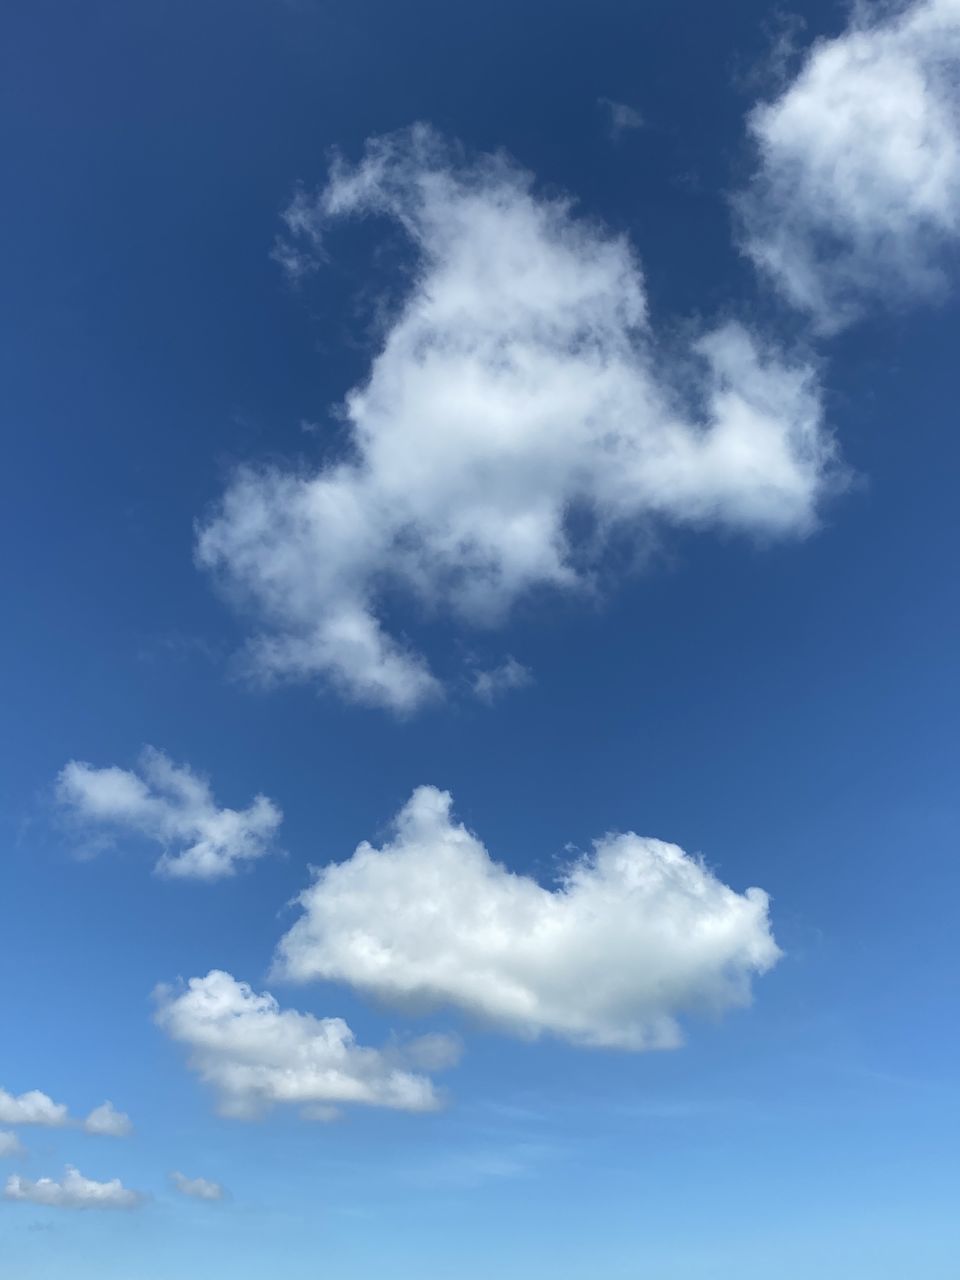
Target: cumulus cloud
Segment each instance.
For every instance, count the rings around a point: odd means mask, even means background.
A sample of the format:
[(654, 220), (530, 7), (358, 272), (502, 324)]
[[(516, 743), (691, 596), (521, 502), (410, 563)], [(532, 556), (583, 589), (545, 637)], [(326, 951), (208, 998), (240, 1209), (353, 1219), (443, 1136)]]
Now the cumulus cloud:
[(5, 1183), (4, 1198), (10, 1201), (22, 1201), (48, 1207), (82, 1209), (131, 1209), (139, 1206), (144, 1200), (142, 1193), (126, 1188), (118, 1178), (103, 1183), (85, 1177), (75, 1168), (69, 1165), (61, 1182), (46, 1177), (34, 1181), (12, 1174)]
[(0, 1087), (0, 1123), (22, 1126), (37, 1126), (52, 1127), (79, 1126), (92, 1135), (125, 1136), (132, 1132), (132, 1125), (129, 1116), (116, 1110), (108, 1100), (96, 1108), (82, 1121), (72, 1118), (66, 1105), (54, 1102), (49, 1096), (35, 1089), (15, 1097)]
[(225, 1192), (221, 1184), (201, 1177), (191, 1178), (187, 1177), (180, 1172), (175, 1171), (170, 1174), (171, 1183), (177, 1191), (186, 1196), (210, 1202), (219, 1201), (224, 1198)]
[(56, 1103), (47, 1095), (37, 1090), (32, 1090), (15, 1097), (0, 1087), (0, 1123), (16, 1125), (33, 1125), (51, 1127), (59, 1127), (69, 1123), (69, 1114), (67, 1105)]
[(0, 1158), (10, 1158), (19, 1156), (24, 1154), (24, 1149), (16, 1134), (8, 1131), (0, 1131)]
[(255, 1118), (277, 1103), (299, 1105), (305, 1118), (330, 1120), (341, 1103), (357, 1103), (417, 1112), (437, 1109), (441, 1101), (430, 1078), (411, 1070), (422, 1047), (434, 1054), (435, 1045), (413, 1045), (380, 1050), (358, 1045), (349, 1026), (340, 1018), (320, 1018), (293, 1010), (282, 1010), (270, 993), (259, 994), (227, 973), (213, 970), (205, 978), (193, 978), (179, 994), (168, 987), (158, 988), (156, 1022), (169, 1036), (189, 1048), (189, 1064), (205, 1083), (216, 1089), (221, 1114), (244, 1119)]
[(129, 1135), (133, 1131), (133, 1126), (129, 1116), (116, 1110), (111, 1102), (107, 1101), (91, 1111), (83, 1122), (83, 1128), (90, 1134), (121, 1137)]
[(451, 818), (451, 796), (432, 787), (420, 787), (397, 816), (394, 838), (380, 849), (363, 842), (346, 862), (326, 866), (299, 899), (304, 913), (280, 942), (275, 969), (284, 979), (345, 981), (388, 1002), (453, 1004), (524, 1037), (549, 1032), (576, 1044), (638, 1050), (675, 1047), (681, 1040), (678, 1018), (688, 1013), (715, 1014), (751, 1002), (751, 976), (767, 971), (781, 955), (770, 931), (767, 894), (754, 887), (741, 894), (726, 886), (701, 862), (674, 845), (629, 833), (601, 837), (591, 852), (570, 864), (553, 890), (492, 860), (481, 841)]
[(209, 782), (185, 765), (177, 766), (162, 752), (149, 746), (141, 754), (138, 772), (115, 767), (97, 768), (85, 762), (70, 761), (57, 778), (57, 798), (79, 823), (91, 829), (110, 834), (126, 832), (146, 838), (165, 849), (155, 868), (162, 875), (176, 878), (213, 880), (234, 874), (239, 865), (267, 854), (283, 817), (279, 808), (265, 796), (259, 794), (245, 810), (217, 806)]
[(349, 451), (308, 471), (266, 466), (242, 469), (199, 531), (196, 559), (262, 626), (249, 651), (252, 669), (263, 677), (320, 678), (353, 699), (405, 712), (441, 694), (438, 678), (387, 617), (399, 601), (417, 605), (417, 615), (488, 627), (502, 623), (514, 603), (536, 589), (591, 592), (607, 566), (610, 543), (643, 548), (657, 523), (775, 535), (799, 535), (814, 527), (818, 501), (834, 472), (815, 371), (735, 322), (697, 336), (689, 351), (668, 357), (651, 328), (641, 269), (627, 240), (576, 214), (571, 200), (539, 195), (530, 176), (501, 155), (468, 162), (424, 126), (371, 142), (358, 165), (335, 161), (327, 184), (316, 196), (301, 192), (288, 211), (280, 256), (295, 276), (317, 265), (330, 224), (351, 216), (374, 215), (398, 222), (412, 247), (417, 265), (363, 382), (348, 393), (341, 411), (349, 433)]
[(748, 118), (748, 129), (758, 151), (759, 164), (751, 185), (737, 200), (745, 250), (794, 305), (810, 313), (826, 333), (843, 327), (875, 299), (935, 292), (942, 286), (944, 256), (960, 235), (960, 0), (918, 0), (908, 4), (856, 5), (849, 28), (839, 37), (816, 42), (795, 78), (776, 99), (757, 105)]

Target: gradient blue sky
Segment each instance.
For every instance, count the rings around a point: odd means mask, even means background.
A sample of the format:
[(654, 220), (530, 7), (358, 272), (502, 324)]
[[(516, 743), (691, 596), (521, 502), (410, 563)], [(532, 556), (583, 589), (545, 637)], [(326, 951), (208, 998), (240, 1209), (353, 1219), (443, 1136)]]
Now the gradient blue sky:
[[(841, 4), (795, 3), (805, 25), (784, 26), (767, 0), (456, 5), (359, 0), (35, 1), (7, 6), (0, 36), (7, 191), (3, 261), (4, 502), (0, 908), (5, 961), (0, 1086), (15, 1094), (38, 1088), (81, 1116), (108, 1097), (136, 1126), (123, 1140), (44, 1126), (17, 1130), (28, 1156), (0, 1161), (0, 1174), (59, 1177), (66, 1163), (148, 1193), (135, 1213), (76, 1212), (0, 1201), (0, 1278), (114, 1280), (426, 1277), (668, 1280), (947, 1277), (956, 1275), (957, 1103), (957, 564), (956, 291), (872, 307), (827, 337), (736, 251), (731, 203), (755, 164), (743, 122), (754, 102), (782, 88), (775, 52), (786, 29), (802, 49), (847, 25)], [(808, 354), (851, 482), (821, 499), (814, 533), (772, 542), (732, 533), (667, 529), (649, 565), (617, 579), (592, 602), (555, 592), (522, 601), (499, 630), (474, 632), (397, 604), (401, 624), (445, 673), (463, 653), (490, 664), (509, 652), (532, 671), (532, 682), (488, 706), (458, 688), (448, 702), (402, 718), (303, 682), (263, 691), (238, 678), (234, 656), (252, 628), (193, 565), (194, 532), (241, 462), (315, 460), (337, 426), (329, 411), (370, 367), (377, 301), (407, 265), (405, 246), (371, 218), (335, 229), (321, 271), (293, 289), (269, 254), (296, 183), (323, 183), (331, 146), (356, 160), (366, 140), (421, 120), (475, 152), (504, 148), (549, 192), (572, 192), (582, 213), (632, 238), (659, 330), (680, 341), (691, 325), (735, 315)], [(698, 852), (731, 888), (764, 887), (783, 960), (755, 982), (753, 1007), (688, 1023), (684, 1048), (644, 1054), (513, 1039), (447, 1007), (409, 1017), (334, 982), (295, 987), (266, 975), (310, 866), (345, 859), (363, 838), (378, 842), (414, 787), (426, 782), (452, 791), (457, 814), (510, 869), (548, 881), (556, 861), (608, 831), (638, 831)], [(301, 1011), (344, 1017), (366, 1045), (413, 1029), (458, 1032), (465, 1056), (440, 1078), (448, 1106), (427, 1116), (353, 1107), (335, 1124), (311, 1124), (280, 1108), (256, 1123), (220, 1117), (178, 1048), (151, 1021), (153, 987), (221, 968)], [(240, 807), (261, 791), (282, 806), (281, 855), (213, 884), (161, 880), (135, 840), (86, 859), (55, 801), (55, 777), (69, 759), (131, 768), (144, 742), (208, 775), (220, 803)], [(230, 1196), (218, 1205), (178, 1197), (166, 1180), (172, 1169), (222, 1182)], [(612, 134), (604, 98), (633, 107), (644, 125)]]

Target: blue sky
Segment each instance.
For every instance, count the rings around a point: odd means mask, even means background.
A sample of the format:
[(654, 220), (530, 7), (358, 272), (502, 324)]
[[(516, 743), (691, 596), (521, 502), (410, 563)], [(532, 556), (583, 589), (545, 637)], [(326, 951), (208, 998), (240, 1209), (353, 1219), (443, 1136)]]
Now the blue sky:
[(416, 5), (266, 0), (66, 4), (12, 5), (3, 18), (3, 137), (7, 166), (3, 361), (6, 435), (0, 895), (7, 966), (0, 1062), (0, 1277), (207, 1278), (440, 1275), (681, 1280), (955, 1275), (958, 603), (954, 383), (960, 226), (960, 11), (955, 0), (921, 0), (857, 16), (841, 4), (700, 3)]

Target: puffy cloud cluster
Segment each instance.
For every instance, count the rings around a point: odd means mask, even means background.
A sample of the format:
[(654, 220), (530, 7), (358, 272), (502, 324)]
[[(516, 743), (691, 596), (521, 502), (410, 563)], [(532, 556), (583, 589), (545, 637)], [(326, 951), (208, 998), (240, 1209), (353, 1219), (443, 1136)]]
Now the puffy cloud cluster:
[(677, 846), (630, 833), (598, 839), (592, 853), (571, 864), (552, 890), (493, 861), (481, 841), (451, 818), (451, 796), (432, 787), (420, 787), (397, 817), (394, 839), (379, 849), (363, 842), (346, 862), (326, 866), (300, 898), (304, 913), (280, 942), (275, 969), (284, 979), (344, 981), (387, 1002), (453, 1004), (519, 1035), (555, 1034), (576, 1044), (637, 1050), (672, 1047), (680, 1043), (679, 1017), (693, 1013), (715, 1014), (750, 1002), (752, 976), (767, 971), (780, 955), (769, 926), (767, 894), (755, 887), (738, 894)]
[(857, 5), (850, 27), (840, 37), (816, 43), (796, 77), (776, 99), (756, 106), (748, 121), (760, 157), (753, 183), (739, 199), (744, 249), (792, 303), (810, 313), (824, 332), (836, 330), (854, 318), (870, 300), (937, 290), (942, 282), (941, 260), (960, 235), (960, 0), (917, 0), (909, 4)]
[(408, 600), (430, 615), (488, 627), (500, 623), (516, 601), (537, 588), (590, 591), (605, 567), (611, 540), (642, 546), (655, 523), (732, 529), (762, 535), (802, 534), (814, 525), (818, 500), (832, 477), (833, 446), (824, 429), (816, 371), (734, 322), (703, 333), (684, 354), (668, 355), (650, 326), (641, 268), (627, 240), (576, 214), (570, 200), (538, 195), (530, 176), (500, 155), (467, 162), (423, 126), (372, 142), (356, 167), (338, 160), (318, 195), (300, 194), (286, 213), (287, 235), (279, 257), (298, 276), (317, 262), (329, 226), (340, 218), (371, 214), (395, 220), (409, 239), (418, 264), (363, 383), (348, 393), (341, 412), (349, 430), (349, 452), (311, 471), (264, 466), (240, 471), (198, 535), (197, 559), (241, 605), (252, 608), (264, 626), (250, 649), (252, 666), (264, 677), (321, 678), (362, 702), (408, 711), (442, 692), (436, 675), (386, 622), (387, 601)]
[(187, 1177), (180, 1172), (174, 1171), (170, 1176), (171, 1182), (175, 1189), (183, 1195), (188, 1197), (210, 1202), (220, 1201), (224, 1198), (225, 1192), (221, 1184), (201, 1177), (191, 1178)]
[(82, 1209), (130, 1209), (138, 1207), (145, 1199), (141, 1193), (125, 1187), (119, 1179), (100, 1182), (85, 1177), (74, 1167), (68, 1166), (61, 1182), (45, 1177), (34, 1181), (18, 1175), (11, 1175), (4, 1186), (4, 1198), (10, 1201), (22, 1201), (46, 1207)]
[(56, 783), (59, 802), (84, 826), (110, 834), (127, 832), (150, 840), (165, 849), (155, 868), (165, 876), (192, 879), (213, 880), (234, 874), (238, 865), (261, 857), (269, 851), (283, 813), (266, 797), (258, 794), (245, 810), (217, 806), (208, 782), (185, 765), (177, 766), (162, 752), (148, 746), (141, 754), (138, 773), (116, 767), (96, 768), (86, 762), (72, 761), (63, 768)]
[(190, 1065), (218, 1094), (221, 1114), (242, 1118), (253, 1118), (278, 1103), (298, 1105), (307, 1119), (333, 1119), (338, 1104), (357, 1103), (416, 1112), (435, 1110), (441, 1101), (431, 1080), (410, 1066), (441, 1067), (456, 1059), (456, 1044), (444, 1037), (428, 1037), (396, 1048), (379, 1050), (358, 1045), (348, 1025), (340, 1018), (320, 1018), (293, 1010), (282, 1010), (272, 994), (259, 994), (223, 971), (211, 971), (205, 978), (193, 978), (179, 994), (167, 987), (158, 988), (156, 1022), (172, 1038), (188, 1047)]
[(65, 1104), (57, 1103), (41, 1091), (33, 1090), (15, 1096), (0, 1087), (0, 1123), (18, 1126), (35, 1126), (52, 1127), (79, 1126), (90, 1134), (113, 1136), (126, 1136), (133, 1130), (129, 1116), (116, 1110), (111, 1102), (107, 1101), (91, 1111), (85, 1119), (73, 1120)]

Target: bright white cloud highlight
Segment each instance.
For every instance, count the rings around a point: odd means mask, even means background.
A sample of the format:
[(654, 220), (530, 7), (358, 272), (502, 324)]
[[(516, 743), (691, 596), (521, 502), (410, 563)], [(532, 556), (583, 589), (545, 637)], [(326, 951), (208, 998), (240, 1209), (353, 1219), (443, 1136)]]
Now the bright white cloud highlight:
[(0, 1158), (12, 1158), (24, 1154), (24, 1149), (16, 1134), (6, 1131), (0, 1131)]
[(142, 1194), (124, 1187), (118, 1178), (102, 1183), (85, 1177), (75, 1168), (69, 1165), (61, 1182), (46, 1177), (34, 1181), (12, 1174), (5, 1183), (4, 1198), (10, 1201), (22, 1201), (47, 1207), (81, 1209), (131, 1209), (140, 1205), (144, 1198)]
[(234, 874), (238, 866), (268, 854), (283, 816), (277, 805), (261, 794), (243, 811), (216, 805), (209, 782), (185, 765), (177, 766), (162, 752), (149, 746), (141, 754), (138, 772), (115, 767), (97, 768), (85, 762), (72, 761), (63, 768), (57, 780), (57, 798), (81, 825), (111, 835), (129, 833), (159, 844), (165, 850), (155, 867), (159, 874), (175, 878), (213, 880)]
[(83, 1122), (83, 1127), (87, 1133), (96, 1135), (122, 1137), (129, 1135), (133, 1130), (133, 1126), (129, 1116), (116, 1110), (111, 1102), (107, 1101), (92, 1111)]
[(811, 313), (823, 331), (836, 330), (854, 318), (870, 300), (936, 291), (941, 285), (943, 254), (960, 236), (960, 0), (919, 0), (911, 4), (856, 5), (850, 26), (840, 37), (815, 43), (797, 76), (777, 99), (756, 106), (747, 123), (760, 157), (753, 183), (738, 201), (745, 251), (795, 305)]
[(200, 1177), (192, 1178), (187, 1177), (180, 1172), (174, 1171), (170, 1176), (171, 1183), (177, 1191), (185, 1196), (209, 1202), (221, 1201), (225, 1196), (224, 1188), (217, 1182)]
[(720, 882), (703, 863), (671, 844), (629, 833), (603, 836), (590, 854), (569, 865), (555, 890), (495, 863), (479, 839), (451, 819), (451, 796), (432, 787), (420, 787), (397, 817), (394, 839), (379, 849), (363, 842), (346, 862), (326, 866), (300, 898), (305, 913), (280, 942), (275, 969), (284, 978), (342, 980), (381, 999), (402, 1003), (450, 1003), (525, 1037), (550, 1032), (576, 1044), (637, 1050), (675, 1047), (681, 1039), (678, 1017), (691, 1013), (714, 1014), (751, 1002), (751, 976), (767, 971), (780, 956), (769, 926), (767, 894), (753, 887), (741, 895)]
[(467, 163), (426, 127), (371, 142), (358, 166), (335, 162), (327, 186), (314, 197), (301, 193), (287, 212), (281, 260), (295, 276), (315, 266), (331, 223), (370, 214), (397, 221), (411, 243), (418, 265), (363, 383), (348, 393), (341, 412), (350, 432), (350, 452), (310, 472), (266, 466), (240, 471), (198, 536), (197, 557), (237, 602), (252, 609), (264, 625), (250, 652), (253, 667), (262, 677), (323, 678), (355, 700), (406, 712), (439, 694), (438, 677), (386, 619), (386, 600), (412, 599), (424, 617), (447, 615), (469, 625), (495, 626), (519, 598), (537, 588), (584, 592), (595, 589), (611, 539), (643, 547), (655, 523), (731, 529), (762, 535), (802, 534), (814, 527), (817, 504), (831, 473), (832, 446), (823, 428), (816, 372), (734, 322), (702, 334), (684, 355), (666, 356), (650, 326), (641, 269), (627, 240), (576, 214), (571, 201), (538, 195), (530, 176), (501, 155)]
[(256, 1117), (277, 1103), (300, 1105), (306, 1119), (333, 1119), (337, 1105), (352, 1102), (416, 1112), (438, 1109), (440, 1100), (431, 1079), (408, 1068), (412, 1065), (450, 1065), (437, 1062), (436, 1037), (383, 1051), (358, 1045), (348, 1025), (340, 1018), (320, 1018), (293, 1010), (282, 1010), (273, 995), (257, 993), (227, 973), (213, 970), (204, 978), (193, 978), (179, 994), (167, 987), (158, 988), (157, 1023), (170, 1037), (188, 1047), (190, 1065), (205, 1083), (216, 1089), (221, 1114), (245, 1119)]

